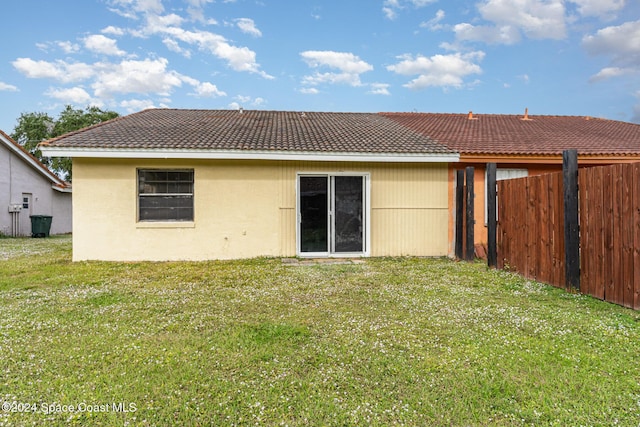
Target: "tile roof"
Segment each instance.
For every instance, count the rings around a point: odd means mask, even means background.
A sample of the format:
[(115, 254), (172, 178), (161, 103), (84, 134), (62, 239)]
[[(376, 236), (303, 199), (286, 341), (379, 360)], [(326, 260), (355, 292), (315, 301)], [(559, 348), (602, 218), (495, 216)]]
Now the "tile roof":
[(341, 113), (262, 111), (150, 109), (106, 122), (47, 141), (42, 146), (76, 149), (165, 149), (291, 151), (329, 153), (341, 152), (352, 153), (436, 153), (449, 154), (453, 151), (428, 137), (380, 114), (368, 113)]
[(66, 182), (55, 174), (37, 158), (28, 151), (21, 145), (0, 129), (0, 141), (25, 160), (25, 162), (31, 165), (35, 169), (48, 178), (54, 186), (60, 189), (64, 189), (71, 188), (71, 184)]
[(498, 115), (486, 114), (472, 115), (472, 119), (466, 114), (414, 113), (381, 113), (381, 115), (428, 136), (433, 139), (462, 154), (529, 155), (557, 155), (568, 149), (577, 149), (580, 155), (612, 155), (619, 156), (640, 154), (640, 125), (617, 121), (578, 116), (552, 116), (530, 115), (525, 120), (523, 115)]

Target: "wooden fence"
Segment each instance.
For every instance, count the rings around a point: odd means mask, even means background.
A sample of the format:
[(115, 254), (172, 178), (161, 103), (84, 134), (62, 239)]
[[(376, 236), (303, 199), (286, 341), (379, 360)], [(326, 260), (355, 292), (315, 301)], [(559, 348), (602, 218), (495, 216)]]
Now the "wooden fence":
[[(579, 239), (579, 291), (613, 303), (640, 310), (640, 164), (621, 164), (610, 166), (579, 169), (578, 175), (579, 229), (574, 231)], [(497, 182), (497, 207), (498, 211), (497, 242), (497, 268), (509, 268), (527, 277), (559, 287), (568, 288), (566, 275), (565, 216), (562, 172)]]
[(581, 292), (627, 307), (640, 309), (640, 163), (582, 169), (579, 171), (580, 229), (580, 242), (581, 252), (580, 261)]
[(502, 181), (498, 181), (498, 227), (497, 232), (498, 268), (505, 268), (516, 271), (526, 277), (556, 286), (565, 287), (563, 198), (561, 173), (555, 173)]

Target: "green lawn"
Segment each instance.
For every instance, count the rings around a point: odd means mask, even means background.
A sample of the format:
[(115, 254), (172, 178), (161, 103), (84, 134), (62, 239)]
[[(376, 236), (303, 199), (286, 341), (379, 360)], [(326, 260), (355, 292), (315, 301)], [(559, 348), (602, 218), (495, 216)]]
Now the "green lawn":
[(519, 278), (511, 273), (489, 270), (482, 264), (456, 263), (446, 259), (386, 258), (345, 265), (285, 265), (278, 259), (188, 263), (144, 263), (70, 262), (71, 244), (69, 236), (44, 239), (0, 239), (0, 425), (159, 425), (414, 426), (481, 426), (534, 425), (581, 426), (640, 425), (640, 313)]

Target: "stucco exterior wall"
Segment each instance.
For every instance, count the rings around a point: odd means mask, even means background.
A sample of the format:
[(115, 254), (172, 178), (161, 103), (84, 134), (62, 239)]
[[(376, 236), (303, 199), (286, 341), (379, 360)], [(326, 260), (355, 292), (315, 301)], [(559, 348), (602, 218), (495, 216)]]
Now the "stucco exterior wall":
[(30, 215), (49, 215), (53, 217), (52, 221), (51, 234), (57, 234), (68, 233), (72, 231), (71, 196), (70, 192), (65, 194), (52, 189), (52, 183), (41, 174), (12, 152), (4, 145), (0, 144), (0, 232), (6, 235), (12, 235), (12, 219), (8, 209), (10, 204), (23, 204), (23, 195), (27, 195), (30, 199), (29, 209), (23, 209), (19, 214), (19, 220), (18, 235), (27, 236), (31, 235), (31, 222)]
[[(313, 172), (356, 172), (369, 174), (371, 189), (371, 256), (400, 255), (443, 256), (447, 254), (448, 189), (446, 164), (402, 164), (271, 161), (143, 160), (89, 159), (75, 158), (74, 162), (73, 233), (73, 260), (196, 260), (242, 258), (260, 256), (296, 256), (296, 178), (298, 173)], [(137, 168), (194, 168), (194, 221), (187, 223), (157, 223), (137, 221)]]

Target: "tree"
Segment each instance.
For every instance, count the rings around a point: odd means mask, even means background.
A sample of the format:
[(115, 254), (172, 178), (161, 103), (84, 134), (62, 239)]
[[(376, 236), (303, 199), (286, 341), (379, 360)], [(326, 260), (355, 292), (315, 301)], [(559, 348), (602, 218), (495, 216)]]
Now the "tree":
[(120, 116), (115, 111), (104, 111), (94, 106), (85, 108), (85, 110), (75, 109), (68, 104), (56, 120), (46, 113), (36, 112), (22, 113), (14, 130), (11, 137), (60, 177), (68, 181), (72, 179), (71, 158), (45, 158), (37, 147), (40, 142), (74, 131), (82, 129)]

